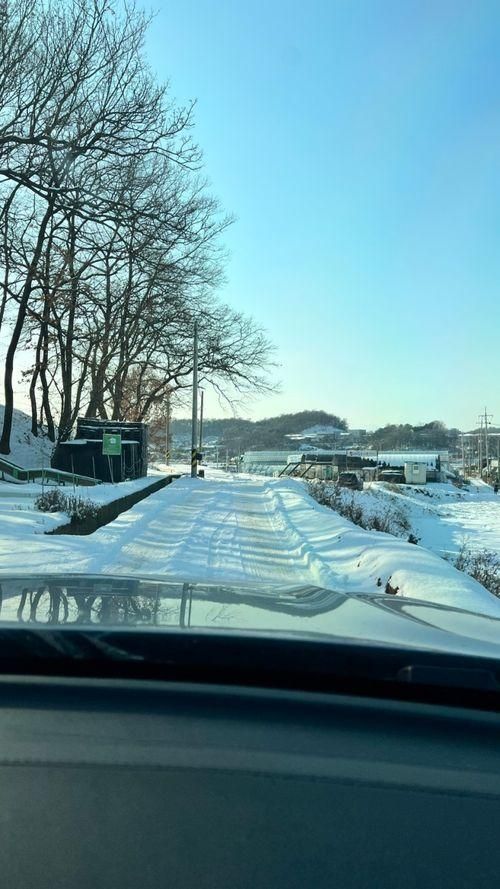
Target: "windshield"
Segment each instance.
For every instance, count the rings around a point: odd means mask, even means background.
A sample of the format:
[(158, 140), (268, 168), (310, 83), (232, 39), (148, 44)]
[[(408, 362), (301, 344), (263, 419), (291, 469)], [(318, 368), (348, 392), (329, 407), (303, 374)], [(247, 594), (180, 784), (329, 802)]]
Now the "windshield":
[[(384, 596), (354, 596), (315, 587), (254, 583), (224, 584), (196, 582), (184, 583), (149, 577), (70, 574), (61, 573), (3, 577), (1, 595), (1, 625), (31, 628), (47, 626), (87, 630), (98, 628), (142, 630), (146, 628), (230, 631), (299, 636), (319, 641), (345, 639), (414, 648), (429, 648), (462, 654), (498, 655), (500, 619), (464, 610), (432, 607), (422, 600), (394, 600)], [(366, 625), (371, 629), (367, 640)]]
[(492, 241), (497, 212), (496, 89), (500, 76), (495, 40), (500, 14), (493, 4), (428, 4), (258, 1), (240, 7), (223, 0), (189, 0), (176, 6), (159, 0), (156, 13), (121, 0), (5, 0), (0, 9), (0, 335), (0, 579), (4, 628), (78, 626), (232, 631), (361, 641), (495, 656), (500, 605), (500, 416), (495, 387), (498, 256)]

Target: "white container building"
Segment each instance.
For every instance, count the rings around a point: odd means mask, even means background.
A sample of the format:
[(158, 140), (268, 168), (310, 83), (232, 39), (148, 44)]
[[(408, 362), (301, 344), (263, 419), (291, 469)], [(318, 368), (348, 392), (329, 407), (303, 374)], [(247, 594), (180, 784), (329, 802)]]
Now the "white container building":
[(420, 462), (404, 462), (404, 470), (405, 482), (408, 484), (425, 484), (427, 476), (427, 467), (426, 463)]

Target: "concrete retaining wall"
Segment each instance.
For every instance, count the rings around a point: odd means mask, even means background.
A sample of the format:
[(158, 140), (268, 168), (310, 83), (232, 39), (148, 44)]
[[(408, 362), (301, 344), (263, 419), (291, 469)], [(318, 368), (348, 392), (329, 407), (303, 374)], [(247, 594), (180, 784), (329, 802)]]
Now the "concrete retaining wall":
[(103, 506), (99, 509), (98, 514), (94, 517), (81, 520), (72, 520), (68, 524), (60, 526), (47, 533), (54, 534), (89, 535), (101, 527), (111, 522), (124, 512), (146, 497), (158, 491), (180, 476), (176, 475), (168, 475), (160, 478), (148, 486)]

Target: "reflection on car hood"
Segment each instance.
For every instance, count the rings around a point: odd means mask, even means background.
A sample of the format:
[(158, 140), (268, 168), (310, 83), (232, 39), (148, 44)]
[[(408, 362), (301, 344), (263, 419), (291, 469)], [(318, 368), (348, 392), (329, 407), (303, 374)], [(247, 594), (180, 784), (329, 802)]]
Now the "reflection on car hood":
[(264, 633), (276, 636), (297, 636), (368, 643), (500, 658), (500, 619), (423, 601), (384, 595), (351, 595), (313, 587), (273, 585), (219, 585), (211, 583), (169, 582), (162, 579), (115, 576), (47, 575), (34, 575), (0, 577), (2, 603), (0, 616), (3, 627), (18, 626), (129, 627), (228, 631), (249, 634)]

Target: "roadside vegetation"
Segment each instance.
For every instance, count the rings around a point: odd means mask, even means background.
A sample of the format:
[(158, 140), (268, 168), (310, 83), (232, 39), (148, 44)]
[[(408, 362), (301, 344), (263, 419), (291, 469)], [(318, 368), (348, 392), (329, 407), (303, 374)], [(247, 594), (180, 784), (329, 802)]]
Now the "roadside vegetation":
[[(390, 501), (381, 505), (379, 500), (374, 510), (374, 494), (369, 502), (366, 492), (360, 496), (327, 482), (314, 481), (309, 483), (309, 493), (319, 503), (329, 507), (354, 524), (368, 530), (381, 531), (406, 540), (411, 543), (418, 544), (419, 539), (411, 525), (408, 513), (403, 504)], [(489, 550), (473, 550), (465, 543), (457, 555), (448, 555), (443, 557), (456, 568), (472, 577), (495, 596), (500, 597), (500, 555)], [(395, 593), (388, 582), (385, 592)]]
[(489, 550), (472, 551), (465, 543), (456, 557), (451, 561), (456, 568), (470, 575), (495, 596), (500, 597), (500, 556), (496, 553)]
[(327, 482), (314, 481), (309, 483), (309, 491), (312, 497), (319, 503), (329, 507), (353, 523), (367, 530), (372, 530), (391, 534), (396, 537), (403, 538), (412, 543), (417, 543), (418, 539), (413, 531), (407, 510), (403, 505), (392, 501), (386, 502), (382, 505), (378, 502), (375, 509), (370, 509), (368, 503), (364, 504), (360, 502), (360, 497), (353, 493)]
[(72, 522), (79, 522), (87, 519), (94, 518), (98, 515), (100, 508), (98, 504), (90, 500), (74, 495), (70, 495), (63, 493), (59, 487), (42, 492), (35, 500), (35, 508), (40, 511), (52, 513), (57, 512), (62, 512), (68, 515)]

